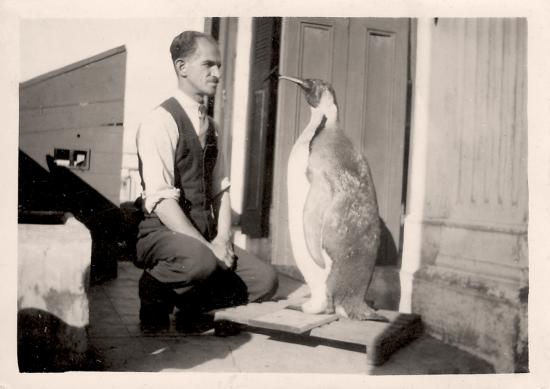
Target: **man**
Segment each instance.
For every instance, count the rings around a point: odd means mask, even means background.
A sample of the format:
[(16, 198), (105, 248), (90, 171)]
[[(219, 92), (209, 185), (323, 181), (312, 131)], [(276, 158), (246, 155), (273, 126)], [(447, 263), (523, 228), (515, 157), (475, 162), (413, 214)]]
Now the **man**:
[(180, 313), (179, 320), (191, 320), (199, 314), (212, 309), (268, 299), (273, 295), (277, 286), (277, 279), (274, 268), (231, 244), (231, 213), (228, 181), (223, 156), (217, 145), (217, 129), (212, 119), (206, 116), (203, 103), (206, 97), (214, 96), (220, 76), (221, 58), (217, 43), (211, 36), (196, 31), (186, 31), (174, 38), (170, 50), (178, 82), (178, 89), (143, 121), (138, 131), (137, 140), (140, 173), (142, 180), (145, 219), (139, 225), (136, 266), (145, 269), (139, 282), (140, 316), (142, 326), (160, 328), (169, 327), (169, 315), (176, 305)]

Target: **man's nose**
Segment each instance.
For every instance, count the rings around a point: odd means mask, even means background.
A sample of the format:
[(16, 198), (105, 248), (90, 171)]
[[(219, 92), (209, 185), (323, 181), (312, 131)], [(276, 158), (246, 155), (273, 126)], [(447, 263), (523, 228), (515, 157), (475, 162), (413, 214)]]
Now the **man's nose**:
[(211, 76), (219, 78), (220, 76), (221, 71), (219, 66), (212, 66), (211, 69)]

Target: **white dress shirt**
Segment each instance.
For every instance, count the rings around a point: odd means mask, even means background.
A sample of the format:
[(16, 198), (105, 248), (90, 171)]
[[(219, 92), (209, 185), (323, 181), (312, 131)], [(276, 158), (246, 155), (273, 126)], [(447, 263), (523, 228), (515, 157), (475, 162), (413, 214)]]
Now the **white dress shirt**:
[[(178, 201), (180, 196), (180, 190), (175, 188), (174, 169), (175, 153), (179, 135), (177, 124), (171, 114), (160, 106), (152, 111), (141, 124), (137, 132), (136, 141), (137, 147), (142, 163), (142, 177), (146, 189), (143, 193), (146, 211), (152, 212), (157, 204), (164, 199), (171, 198)], [(188, 116), (199, 138), (203, 141), (206, 134), (200, 132), (199, 103), (178, 89), (173, 94)], [(222, 149), (218, 146), (218, 155), (212, 176), (212, 193), (215, 197), (230, 186)]]

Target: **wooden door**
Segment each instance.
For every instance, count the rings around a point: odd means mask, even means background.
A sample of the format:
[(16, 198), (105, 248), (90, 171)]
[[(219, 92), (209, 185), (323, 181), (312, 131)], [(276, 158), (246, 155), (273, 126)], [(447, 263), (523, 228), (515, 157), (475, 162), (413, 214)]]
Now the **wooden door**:
[[(387, 229), (384, 237), (383, 254), (378, 263), (396, 264), (396, 247), (400, 239), (401, 227), (403, 168), (404, 155), (407, 81), (409, 19), (341, 18), (288, 18), (283, 20), (281, 41), (280, 74), (308, 78), (319, 78), (327, 80), (333, 84), (338, 98), (340, 121), (345, 132), (366, 156), (370, 165), (377, 193), (381, 216)], [(288, 157), (293, 144), (309, 120), (309, 108), (299, 89), (291, 83), (281, 82), (279, 86), (275, 151), (275, 177), (274, 181), (272, 229), (273, 233), (273, 253), (272, 262), (293, 272), (294, 261), (290, 247), (288, 228), (286, 175)]]

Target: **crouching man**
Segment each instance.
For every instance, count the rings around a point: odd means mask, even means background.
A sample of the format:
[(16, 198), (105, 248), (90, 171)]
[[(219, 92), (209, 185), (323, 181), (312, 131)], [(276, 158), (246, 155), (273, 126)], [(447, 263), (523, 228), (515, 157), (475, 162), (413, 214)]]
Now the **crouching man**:
[(169, 315), (176, 306), (180, 312), (178, 320), (192, 321), (203, 312), (218, 308), (266, 300), (273, 296), (277, 287), (277, 278), (274, 269), (251, 254), (231, 245), (231, 214), (229, 194), (229, 181), (226, 173), (224, 158), (217, 146), (217, 126), (207, 114), (203, 99), (214, 96), (220, 76), (221, 58), (217, 42), (210, 36), (196, 31), (186, 31), (174, 38), (170, 50), (179, 86), (168, 99), (150, 113), (140, 125), (137, 135), (137, 146), (143, 190), (144, 218), (139, 226), (136, 266), (145, 269), (139, 281), (140, 317), (142, 326), (156, 329), (169, 327)]

